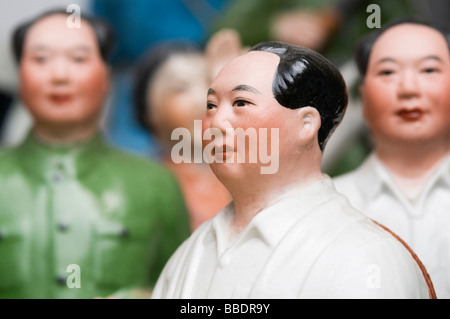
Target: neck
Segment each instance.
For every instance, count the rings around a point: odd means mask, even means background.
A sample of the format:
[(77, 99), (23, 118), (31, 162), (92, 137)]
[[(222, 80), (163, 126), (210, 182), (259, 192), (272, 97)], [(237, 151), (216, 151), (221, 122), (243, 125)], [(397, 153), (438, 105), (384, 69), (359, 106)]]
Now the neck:
[(445, 141), (440, 143), (417, 143), (409, 145), (406, 144), (402, 145), (394, 145), (393, 147), (389, 147), (386, 143), (382, 143), (376, 148), (375, 152), (379, 160), (385, 165), (395, 174), (407, 178), (420, 178), (434, 167), (445, 157), (450, 154), (450, 150), (448, 146), (448, 142)]
[(34, 128), (34, 132), (37, 138), (41, 141), (45, 143), (57, 145), (64, 144), (72, 144), (87, 141), (94, 137), (98, 130), (97, 122), (94, 124), (92, 123), (80, 125), (63, 125), (57, 126), (41, 125), (37, 123)]
[(298, 165), (296, 170), (288, 170), (284, 176), (280, 173), (269, 175), (259, 175), (257, 180), (241, 179), (237, 182), (233, 183), (233, 187), (227, 187), (233, 199), (234, 205), (234, 216), (230, 226), (232, 235), (237, 235), (243, 230), (258, 213), (276, 203), (285, 195), (305, 188), (324, 177), (319, 167), (314, 168), (310, 166), (308, 172), (298, 172), (294, 174), (291, 172), (299, 171), (298, 167), (303, 167)]

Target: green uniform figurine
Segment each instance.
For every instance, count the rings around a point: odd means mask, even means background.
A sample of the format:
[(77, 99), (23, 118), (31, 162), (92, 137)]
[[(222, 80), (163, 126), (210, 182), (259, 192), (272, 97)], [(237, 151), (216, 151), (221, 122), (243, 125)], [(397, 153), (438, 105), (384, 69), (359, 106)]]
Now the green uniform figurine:
[[(179, 187), (172, 175), (160, 165), (119, 151), (106, 144), (99, 133), (99, 122), (102, 106), (109, 89), (109, 70), (106, 61), (111, 49), (111, 29), (96, 18), (82, 16), (81, 27), (75, 27), (68, 23), (69, 15), (63, 11), (47, 13), (19, 27), (14, 34), (14, 52), (19, 63), (19, 95), (33, 117), (35, 126), (20, 146), (0, 152), (0, 298), (43, 298), (150, 297), (150, 291), (167, 259), (189, 234), (189, 219)], [(146, 291), (143, 295), (133, 294), (138, 291)]]

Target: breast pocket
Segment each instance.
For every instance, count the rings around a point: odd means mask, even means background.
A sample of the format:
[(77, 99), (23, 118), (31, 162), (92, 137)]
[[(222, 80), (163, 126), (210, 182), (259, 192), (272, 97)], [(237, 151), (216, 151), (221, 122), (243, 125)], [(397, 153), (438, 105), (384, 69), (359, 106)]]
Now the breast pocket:
[(149, 231), (145, 224), (137, 225), (131, 227), (115, 221), (100, 221), (95, 228), (94, 269), (94, 278), (99, 285), (115, 288), (122, 288), (128, 286), (132, 286), (141, 285), (145, 283), (148, 271), (149, 241)]
[(18, 224), (9, 224), (5, 223), (0, 226), (0, 290), (4, 291), (19, 286), (25, 282), (27, 277), (28, 257), (25, 242), (24, 229)]

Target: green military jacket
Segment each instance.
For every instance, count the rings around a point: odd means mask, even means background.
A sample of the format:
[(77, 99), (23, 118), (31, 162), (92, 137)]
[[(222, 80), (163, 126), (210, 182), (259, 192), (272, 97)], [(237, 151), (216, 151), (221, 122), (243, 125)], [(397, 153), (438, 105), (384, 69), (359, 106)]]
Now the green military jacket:
[(136, 288), (151, 288), (165, 263), (173, 252), (190, 233), (188, 215), (179, 187), (173, 176), (159, 164), (124, 153), (107, 145), (99, 135), (87, 143), (62, 147), (48, 146), (39, 141), (30, 133), (22, 145), (0, 152), (0, 298), (83, 298), (106, 297), (119, 291), (126, 291)]

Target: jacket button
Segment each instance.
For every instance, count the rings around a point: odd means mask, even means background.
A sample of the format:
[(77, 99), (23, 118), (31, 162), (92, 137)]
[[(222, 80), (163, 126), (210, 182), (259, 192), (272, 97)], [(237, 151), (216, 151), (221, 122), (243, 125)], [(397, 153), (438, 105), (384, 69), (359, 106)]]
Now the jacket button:
[(123, 238), (124, 238), (128, 237), (130, 233), (128, 229), (124, 228), (120, 231), (119, 236)]
[(69, 227), (69, 225), (65, 223), (60, 222), (60, 224), (59, 222), (57, 226), (58, 230), (59, 230), (63, 232), (67, 231)]
[(66, 285), (66, 280), (67, 280), (65, 276), (59, 275), (56, 278), (56, 283), (61, 286), (64, 285)]
[(57, 171), (53, 173), (51, 177), (53, 182), (57, 182), (56, 183), (60, 182), (64, 179), (64, 175), (61, 172)]

